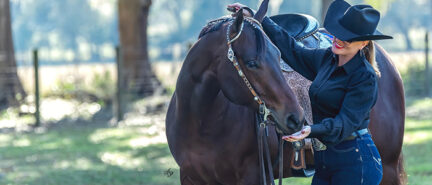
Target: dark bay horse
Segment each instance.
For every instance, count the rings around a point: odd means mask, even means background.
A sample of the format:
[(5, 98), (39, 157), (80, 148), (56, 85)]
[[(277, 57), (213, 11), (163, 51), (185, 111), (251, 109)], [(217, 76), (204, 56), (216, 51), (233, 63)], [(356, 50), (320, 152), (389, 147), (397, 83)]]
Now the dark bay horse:
[[(210, 24), (208, 29), (201, 34), (198, 41), (190, 50), (185, 60), (178, 78), (175, 92), (170, 103), (166, 119), (166, 131), (169, 147), (177, 163), (180, 167), (180, 180), (182, 185), (221, 184), (245, 184), (249, 185), (260, 184), (257, 144), (255, 125), (255, 115), (259, 107), (257, 102), (245, 82), (238, 74), (235, 67), (227, 57), (228, 41), (239, 36), (232, 44), (232, 48), (237, 59), (240, 67), (259, 97), (273, 113), (273, 119), (280, 120), (279, 123), (286, 134), (291, 134), (301, 129), (304, 122), (303, 112), (298, 103), (295, 96), (286, 83), (279, 66), (280, 52), (271, 42), (257, 23), (250, 18), (245, 19), (240, 12), (233, 19), (229, 18), (221, 19)], [(272, 151), (277, 151), (277, 140), (274, 128), (269, 130), (270, 140), (270, 147)], [(230, 26), (232, 31), (227, 31)]]
[(376, 59), (381, 73), (381, 77), (378, 82), (378, 98), (376, 103), (371, 112), (371, 119), (369, 127), (373, 139), (377, 147), (382, 158), (383, 170), (383, 179), (380, 185), (393, 185), (406, 184), (406, 176), (403, 165), (402, 146), (403, 142), (405, 119), (405, 106), (404, 91), (401, 76), (386, 51), (376, 43), (375, 45), (376, 51)]
[[(182, 185), (221, 184), (260, 184), (257, 143), (255, 125), (255, 114), (258, 109), (258, 104), (254, 101), (254, 97), (227, 57), (227, 28), (232, 24), (228, 37), (232, 38), (242, 32), (236, 41), (232, 45), (240, 67), (261, 99), (266, 103), (267, 107), (275, 112), (276, 119), (284, 121), (278, 124), (284, 129), (286, 134), (292, 133), (300, 129), (304, 121), (303, 113), (292, 91), (286, 84), (279, 68), (280, 53), (257, 25), (250, 21), (246, 21), (241, 14), (236, 14), (233, 20), (227, 18), (212, 22), (202, 32), (198, 41), (190, 50), (185, 60), (177, 81), (176, 90), (171, 100), (166, 119), (166, 131), (169, 147), (173, 156), (180, 168), (180, 180)], [(400, 185), (404, 179), (403, 163), (401, 151), (404, 128), (404, 96), (401, 78), (387, 53), (376, 44), (376, 57), (382, 76), (379, 80), (378, 100), (371, 113), (371, 120), (369, 128), (383, 160), (383, 175), (382, 185)], [(277, 152), (277, 137), (274, 127), (269, 128), (269, 140), (272, 160), (276, 160)], [(290, 160), (284, 160), (284, 177), (291, 177)], [(291, 159), (292, 151), (291, 143), (287, 143), (284, 152), (284, 159)], [(261, 21), (264, 14), (262, 5), (255, 18)], [(303, 41), (306, 46), (312, 37)], [(273, 174), (278, 175), (278, 170), (276, 166)]]

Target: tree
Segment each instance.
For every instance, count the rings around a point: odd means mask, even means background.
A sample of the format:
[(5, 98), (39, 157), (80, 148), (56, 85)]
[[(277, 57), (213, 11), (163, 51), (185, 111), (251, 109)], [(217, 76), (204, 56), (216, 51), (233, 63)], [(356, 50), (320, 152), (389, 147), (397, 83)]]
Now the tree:
[(11, 22), (10, 9), (9, 0), (0, 0), (0, 111), (10, 106), (14, 106), (19, 105), (19, 101), (25, 97), (25, 93), (22, 86), (17, 73), (17, 68), (15, 59), (14, 55), (14, 51), (12, 35)]
[[(67, 60), (80, 61), (95, 61), (100, 60), (97, 55), (99, 54), (97, 47), (107, 43), (114, 45), (118, 42), (118, 37), (116, 19), (115, 15), (108, 17), (103, 15), (93, 7), (91, 5), (91, 1), (85, 0), (64, 0), (60, 1), (44, 0), (31, 1), (17, 0), (11, 2), (11, 9), (12, 13), (15, 38), (14, 43), (16, 52), (29, 52), (35, 48), (44, 48), (66, 50), (71, 50), (75, 53), (74, 58)], [(80, 52), (80, 44), (90, 44), (92, 48), (90, 59), (84, 56)], [(64, 59), (57, 59), (57, 62), (64, 62)], [(41, 58), (43, 63), (48, 61), (44, 58)], [(113, 0), (104, 0), (107, 1), (115, 1)]]
[[(424, 4), (417, 2), (401, 0), (395, 0), (391, 5), (386, 12), (386, 16), (382, 16), (382, 20), (379, 22), (385, 22), (388, 27), (394, 28), (398, 29), (403, 36), (405, 41), (406, 46), (406, 50), (412, 50), (414, 49), (412, 41), (409, 34), (410, 30), (414, 28), (418, 29), (419, 28), (423, 28), (427, 29), (430, 24), (429, 21), (430, 20), (429, 7)], [(410, 10), (416, 10), (414, 11), (404, 11), (406, 7), (410, 7)]]
[(124, 70), (123, 74), (125, 74), (123, 83), (128, 90), (133, 94), (139, 96), (145, 96), (152, 95), (161, 85), (152, 71), (149, 61), (147, 42), (147, 29), (149, 12), (152, 1), (150, 0), (118, 0), (118, 10), (120, 42)]
[(378, 0), (380, 1), (372, 0), (364, 0), (366, 4), (368, 4), (379, 10), (382, 14), (385, 14), (387, 11), (390, 5), (394, 0)]

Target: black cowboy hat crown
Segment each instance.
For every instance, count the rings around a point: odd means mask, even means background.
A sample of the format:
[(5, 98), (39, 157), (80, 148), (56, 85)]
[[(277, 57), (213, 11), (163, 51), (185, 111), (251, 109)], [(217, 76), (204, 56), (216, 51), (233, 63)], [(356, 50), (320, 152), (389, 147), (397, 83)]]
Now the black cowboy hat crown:
[(384, 35), (377, 30), (376, 30), (378, 23), (380, 19), (380, 13), (370, 5), (356, 5), (352, 6), (348, 3), (342, 0), (335, 0), (330, 6), (326, 15), (324, 23), (324, 28), (333, 35), (337, 38), (344, 41), (356, 41), (371, 40), (392, 39), (391, 36)]

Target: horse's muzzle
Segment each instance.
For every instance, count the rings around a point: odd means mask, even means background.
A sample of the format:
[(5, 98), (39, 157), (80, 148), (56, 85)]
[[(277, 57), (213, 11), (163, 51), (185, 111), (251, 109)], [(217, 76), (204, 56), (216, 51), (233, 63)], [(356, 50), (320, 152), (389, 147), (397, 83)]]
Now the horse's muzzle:
[(278, 115), (275, 111), (271, 111), (270, 119), (274, 122), (274, 124), (278, 130), (280, 132), (284, 135), (290, 135), (301, 130), (305, 121), (305, 120), (301, 118), (297, 118), (294, 114), (290, 114), (286, 116), (285, 115), (285, 119), (281, 119), (282, 116)]

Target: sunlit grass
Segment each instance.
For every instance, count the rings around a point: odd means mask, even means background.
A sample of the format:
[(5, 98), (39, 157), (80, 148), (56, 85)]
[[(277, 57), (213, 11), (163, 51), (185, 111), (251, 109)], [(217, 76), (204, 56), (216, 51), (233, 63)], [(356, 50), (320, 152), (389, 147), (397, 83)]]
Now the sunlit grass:
[(408, 176), (408, 180), (409, 184), (418, 185), (428, 185), (432, 180), (432, 158), (430, 157), (432, 153), (432, 120), (420, 120), (409, 118), (406, 121), (406, 125), (404, 141), (403, 152), (404, 152), (405, 168)]
[[(130, 142), (142, 137), (143, 129), (125, 128), (100, 128), (88, 126), (65, 126), (47, 132), (42, 134), (31, 133), (27, 134), (15, 134), (13, 133), (0, 135), (0, 140), (4, 141), (0, 147), (0, 184), (66, 184), (144, 184), (175, 184), (179, 178), (175, 163), (172, 159), (166, 144), (151, 144), (145, 147), (138, 145), (130, 146)], [(172, 177), (165, 177), (164, 172), (171, 168), (174, 173)]]
[(419, 120), (408, 118), (407, 118), (406, 122), (404, 140), (404, 144), (409, 145), (419, 144), (423, 144), (429, 141), (432, 141), (432, 120)]

